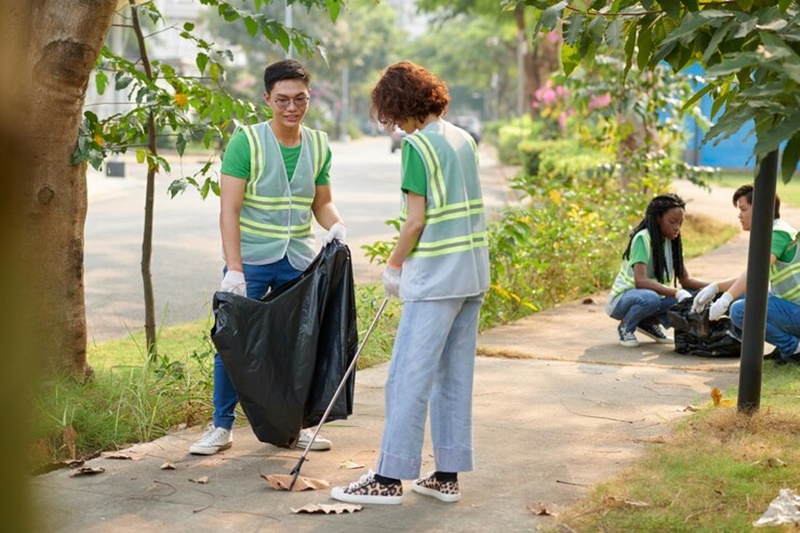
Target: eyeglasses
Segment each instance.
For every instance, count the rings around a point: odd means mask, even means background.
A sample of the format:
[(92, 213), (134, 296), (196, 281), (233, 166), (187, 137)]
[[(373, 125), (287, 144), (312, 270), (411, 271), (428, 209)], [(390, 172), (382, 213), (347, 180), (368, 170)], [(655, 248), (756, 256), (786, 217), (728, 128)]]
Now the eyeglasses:
[(289, 107), (290, 103), (294, 103), (295, 106), (299, 109), (305, 108), (308, 104), (310, 99), (308, 96), (303, 95), (292, 98), (279, 97), (272, 100), (272, 101), (277, 107), (281, 109), (285, 109)]

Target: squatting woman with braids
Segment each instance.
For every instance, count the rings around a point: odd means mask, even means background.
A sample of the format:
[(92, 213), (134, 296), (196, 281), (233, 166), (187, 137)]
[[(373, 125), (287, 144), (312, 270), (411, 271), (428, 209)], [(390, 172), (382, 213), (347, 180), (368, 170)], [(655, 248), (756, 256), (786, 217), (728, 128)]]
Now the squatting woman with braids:
[[(610, 317), (620, 321), (617, 327), (620, 345), (633, 348), (639, 344), (635, 331), (640, 332), (659, 343), (670, 343), (674, 340), (666, 336), (660, 325), (668, 326), (666, 311), (674, 304), (692, 296), (690, 292), (705, 287), (707, 283), (691, 277), (684, 266), (680, 229), (684, 220), (685, 202), (676, 194), (666, 194), (655, 197), (647, 207), (645, 217), (631, 233), (620, 271), (616, 278), (606, 305), (606, 311)], [(681, 288), (677, 287), (678, 280)]]

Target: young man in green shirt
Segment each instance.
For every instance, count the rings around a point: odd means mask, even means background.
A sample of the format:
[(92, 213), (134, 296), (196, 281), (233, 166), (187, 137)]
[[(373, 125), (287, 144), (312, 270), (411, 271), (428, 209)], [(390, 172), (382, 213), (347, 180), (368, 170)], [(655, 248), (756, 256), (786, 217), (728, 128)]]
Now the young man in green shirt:
[[(771, 291), (768, 297), (765, 335), (766, 341), (775, 346), (778, 362), (800, 363), (800, 259), (795, 242), (797, 230), (793, 227), (780, 219), (780, 199), (776, 195), (770, 257), (771, 269), (770, 273)], [(693, 307), (696, 312), (701, 312), (710, 302), (709, 319), (713, 321), (721, 318), (730, 306), (730, 319), (739, 331), (743, 329), (744, 314), (744, 297), (746, 290), (746, 270), (737, 277), (711, 284), (699, 292), (695, 298)], [(747, 184), (736, 190), (733, 196), (733, 203), (739, 210), (739, 219), (743, 229), (748, 232), (751, 227), (753, 185)], [(711, 300), (720, 292), (724, 293), (711, 304)]]
[[(345, 226), (332, 200), (330, 177), (331, 153), (325, 132), (312, 130), (302, 125), (310, 100), (310, 73), (296, 60), (284, 60), (269, 65), (264, 72), (264, 99), (274, 115), (270, 121), (240, 128), (233, 136), (223, 158), (220, 188), (220, 229), (225, 266), (220, 291), (258, 298), (300, 275), (316, 256), (311, 216), (327, 231), (322, 244), (345, 239)], [(204, 455), (214, 454), (231, 446), (237, 396), (223, 365), (220, 355), (216, 353), (214, 369), (213, 425), (205, 435), (190, 447), (190, 453)], [(312, 450), (330, 449), (331, 442), (317, 435)], [(305, 447), (311, 439), (311, 431), (302, 430), (297, 446)]]

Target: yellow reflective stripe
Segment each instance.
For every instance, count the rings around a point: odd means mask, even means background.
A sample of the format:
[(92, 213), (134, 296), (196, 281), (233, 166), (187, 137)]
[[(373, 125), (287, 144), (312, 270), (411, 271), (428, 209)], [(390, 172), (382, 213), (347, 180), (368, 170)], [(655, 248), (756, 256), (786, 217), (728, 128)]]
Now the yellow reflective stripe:
[(302, 197), (267, 197), (251, 195), (246, 195), (244, 199), (244, 205), (273, 210), (278, 209), (304, 209), (309, 208), (313, 203), (313, 199)]
[(426, 165), (432, 174), (430, 178), (433, 199), (435, 207), (440, 207), (444, 205), (446, 196), (446, 189), (439, 159), (433, 147), (428, 139), (423, 134), (414, 134), (406, 138), (410, 140), (412, 139), (418, 143), (421, 155), (426, 162)]
[(313, 175), (312, 180), (316, 181), (324, 162), (324, 157), (322, 143), (322, 135), (320, 131), (309, 130), (311, 135), (312, 143)]
[(311, 234), (312, 225), (310, 219), (306, 224), (286, 226), (262, 223), (247, 219), (240, 219), (240, 230), (252, 233), (281, 238), (287, 238), (287, 230), (290, 237), (304, 237)]
[(263, 159), (263, 148), (259, 136), (255, 134), (253, 126), (252, 128), (247, 126), (242, 128), (249, 142), (251, 148), (250, 153), (250, 164), (251, 168), (250, 175), (251, 179), (247, 186), (248, 190), (253, 194), (256, 190), (256, 185), (261, 175), (262, 169), (261, 167)]
[(775, 273), (771, 278), (772, 284), (777, 284), (796, 274), (800, 271), (800, 263), (796, 263), (791, 266), (787, 268), (779, 270), (777, 268), (774, 264), (772, 267)]
[(479, 232), (467, 236), (463, 236), (431, 242), (420, 242), (409, 255), (419, 257), (430, 257), (448, 254), (486, 246), (486, 232)]
[(796, 301), (800, 295), (800, 286), (796, 286), (795, 288), (790, 291), (781, 294), (777, 294), (777, 296), (785, 300), (790, 301)]
[[(482, 200), (478, 199), (465, 202), (461, 202), (453, 204), (448, 204), (439, 208), (434, 208), (426, 211), (426, 225), (460, 218), (467, 218), (474, 214), (481, 214), (485, 212)], [(401, 222), (404, 222), (407, 217), (406, 209), (402, 209), (400, 217)]]

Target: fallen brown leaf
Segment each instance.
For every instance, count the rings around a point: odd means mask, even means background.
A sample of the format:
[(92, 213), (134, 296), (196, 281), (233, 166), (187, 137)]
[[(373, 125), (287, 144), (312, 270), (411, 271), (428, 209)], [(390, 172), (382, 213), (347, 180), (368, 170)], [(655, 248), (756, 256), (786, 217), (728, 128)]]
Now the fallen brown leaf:
[(356, 463), (352, 461), (348, 460), (341, 462), (339, 466), (342, 469), (355, 469), (364, 468), (364, 465)]
[(69, 452), (69, 457), (74, 460), (76, 457), (76, 446), (77, 434), (72, 426), (67, 426), (63, 432), (63, 436), (64, 442)]
[(103, 452), (102, 457), (109, 459), (132, 460), (131, 456), (127, 454), (119, 452)]
[(105, 472), (105, 469), (101, 467), (93, 467), (83, 466), (73, 471), (70, 475), (70, 477), (82, 476), (85, 475), (92, 475)]
[(585, 305), (595, 304), (595, 301), (590, 297), (586, 297), (588, 298), (583, 299), (581, 303)]
[(629, 506), (632, 507), (648, 507), (651, 505), (649, 503), (638, 501), (621, 498), (613, 496), (605, 497), (605, 501), (608, 506), (613, 507)]
[[(299, 476), (298, 477), (291, 491), (316, 490), (326, 488), (330, 486), (330, 481)], [(259, 476), (268, 482), (271, 488), (275, 490), (288, 490), (292, 480), (292, 475), (281, 474), (263, 475)]]
[(176, 467), (173, 463), (169, 462), (165, 462), (167, 463), (162, 464), (160, 468), (162, 470), (174, 470), (177, 468)]
[(308, 504), (300, 508), (291, 508), (291, 511), (296, 514), (300, 513), (319, 514), (328, 514), (335, 513), (333, 514), (351, 513), (359, 511), (364, 508), (358, 504), (347, 504), (341, 503), (339, 504)]
[(712, 401), (714, 406), (719, 406), (722, 398), (722, 394), (719, 390), (718, 388), (714, 387), (710, 393)]
[(760, 460), (756, 463), (766, 467), (772, 468), (777, 467), (786, 467), (787, 463), (780, 459), (776, 457), (771, 457)]
[(198, 478), (190, 478), (189, 481), (200, 484), (207, 484), (208, 482), (208, 477), (206, 476), (202, 476)]
[(528, 509), (536, 516), (555, 516), (558, 514), (553, 511), (553, 509), (546, 504), (539, 502), (541, 503), (532, 504), (528, 505)]

